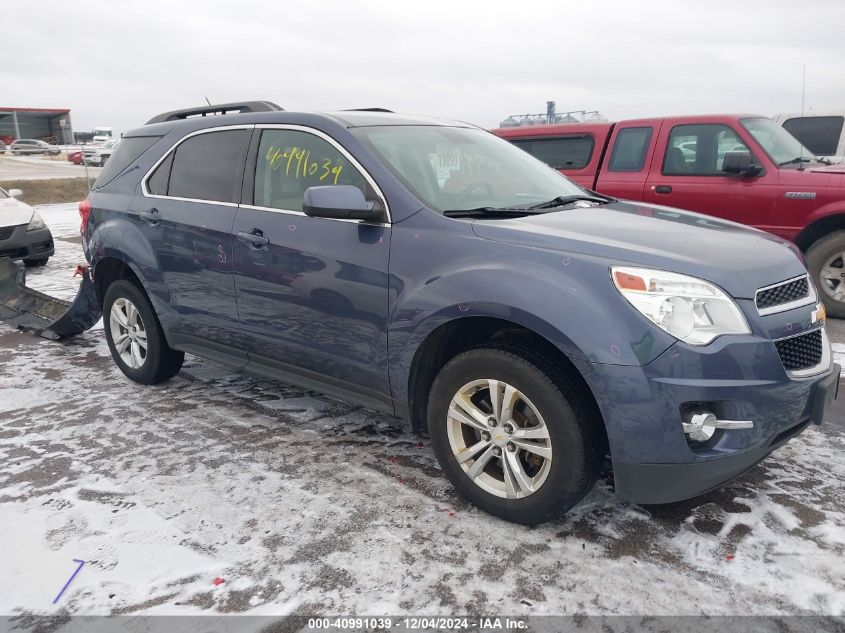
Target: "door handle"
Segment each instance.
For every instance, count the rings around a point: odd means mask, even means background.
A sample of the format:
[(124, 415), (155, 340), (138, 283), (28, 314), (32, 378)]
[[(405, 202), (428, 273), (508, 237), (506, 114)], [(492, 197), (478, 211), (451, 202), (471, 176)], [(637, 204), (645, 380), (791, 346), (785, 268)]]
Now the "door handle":
[(654, 188), (655, 193), (660, 194), (668, 194), (672, 192), (672, 187), (668, 185), (659, 185), (655, 187)]
[(249, 232), (237, 232), (237, 238), (241, 241), (247, 243), (252, 248), (259, 249), (267, 246), (270, 242), (269, 238), (265, 236), (260, 229), (254, 229)]
[(153, 226), (157, 225), (160, 221), (160, 216), (159, 212), (156, 208), (152, 208), (148, 211), (140, 211), (139, 216)]

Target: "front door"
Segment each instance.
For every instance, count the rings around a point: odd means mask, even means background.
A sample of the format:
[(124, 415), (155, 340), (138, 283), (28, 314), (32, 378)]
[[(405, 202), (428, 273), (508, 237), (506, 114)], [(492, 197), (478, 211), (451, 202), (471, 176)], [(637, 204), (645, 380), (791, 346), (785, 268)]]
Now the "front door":
[(249, 157), (245, 198), (235, 220), (235, 279), (238, 308), (251, 366), (261, 372), (307, 385), (378, 408), (390, 410), (387, 358), (388, 270), (390, 231), (389, 225), (309, 217), (302, 212), (304, 191), (309, 187), (341, 184), (358, 186), (369, 199), (383, 200), (374, 183), (341, 146), (327, 136), (315, 130), (282, 126), (256, 130)]
[(662, 162), (653, 165), (646, 183), (644, 201), (703, 213), (747, 224), (758, 224), (763, 220), (772, 216), (777, 184), (777, 173), (766, 172), (754, 177), (743, 177), (729, 174), (721, 170), (725, 155), (730, 152), (751, 153), (749, 147), (736, 130), (722, 123), (706, 123), (664, 126), (660, 133), (659, 146), (662, 150)]
[(185, 139), (161, 161), (144, 185), (143, 197), (135, 205), (139, 211), (139, 223), (154, 251), (161, 276), (159, 285), (170, 297), (165, 301), (175, 309), (175, 321), (166, 325), (172, 344), (236, 366), (245, 364), (246, 356), (240, 336), (233, 277), (233, 228), (240, 191), (244, 163), (252, 126), (203, 132)]

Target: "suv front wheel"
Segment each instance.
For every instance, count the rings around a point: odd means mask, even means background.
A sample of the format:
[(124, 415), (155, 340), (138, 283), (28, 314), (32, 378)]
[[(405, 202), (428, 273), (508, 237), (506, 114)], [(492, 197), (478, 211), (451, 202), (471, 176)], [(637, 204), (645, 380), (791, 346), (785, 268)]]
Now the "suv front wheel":
[(103, 310), (106, 339), (114, 361), (125, 375), (133, 381), (143, 384), (155, 384), (168, 379), (178, 373), (184, 361), (184, 353), (174, 350), (168, 346), (160, 325), (148, 298), (137, 286), (126, 280), (118, 280), (111, 284), (106, 291)]
[(487, 512), (513, 522), (535, 524), (560, 516), (581, 500), (593, 486), (599, 473), (603, 455), (601, 435), (582, 388), (541, 354), (528, 349), (491, 346), (470, 350), (449, 361), (438, 374), (431, 389), (428, 407), (428, 424), (432, 447), (447, 477), (464, 497)]

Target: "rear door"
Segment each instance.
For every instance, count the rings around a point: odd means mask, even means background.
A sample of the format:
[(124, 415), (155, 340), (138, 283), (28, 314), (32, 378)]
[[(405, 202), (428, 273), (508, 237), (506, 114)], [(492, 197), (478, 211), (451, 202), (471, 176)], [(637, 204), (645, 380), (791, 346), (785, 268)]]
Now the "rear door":
[(251, 367), (270, 375), (392, 412), (387, 367), (388, 264), (391, 226), (354, 221), (309, 217), (302, 212), (304, 191), (311, 186), (352, 185), (361, 189), (367, 198), (387, 206), (376, 185), (346, 150), (330, 137), (312, 128), (278, 125), (257, 128), (246, 169), (244, 199), (235, 221), (235, 266), (238, 309)]
[(757, 164), (769, 164), (749, 148), (754, 147), (744, 131), (725, 122), (681, 123), (673, 124), (667, 121), (661, 129), (658, 141), (658, 148), (649, 173), (643, 198), (650, 202), (703, 213), (755, 226), (766, 226), (771, 222), (777, 185), (777, 169), (766, 169), (756, 177), (743, 177), (722, 172), (722, 163), (727, 152), (750, 153)]
[(188, 351), (196, 349), (204, 355), (236, 366), (246, 364), (246, 355), (241, 337), (234, 291), (232, 230), (239, 200), (246, 152), (253, 126), (230, 126), (196, 132), (184, 138), (160, 160), (142, 186), (143, 197), (132, 206), (138, 211), (137, 222), (153, 248), (163, 283), (170, 293), (170, 302), (178, 314), (177, 322), (169, 328), (170, 342)]
[(659, 121), (641, 121), (621, 123), (617, 125), (611, 138), (610, 146), (600, 173), (597, 185), (597, 191), (619, 198), (638, 201), (643, 200), (644, 190), (648, 172), (656, 146), (657, 132), (660, 125)]

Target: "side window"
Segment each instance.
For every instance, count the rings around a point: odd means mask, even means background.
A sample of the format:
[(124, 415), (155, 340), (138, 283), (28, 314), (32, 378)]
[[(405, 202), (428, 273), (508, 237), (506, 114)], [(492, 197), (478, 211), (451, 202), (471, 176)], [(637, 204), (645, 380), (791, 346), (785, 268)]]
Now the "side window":
[(583, 169), (589, 163), (594, 147), (594, 140), (592, 136), (585, 135), (554, 138), (524, 139), (512, 139), (512, 143), (553, 168), (561, 170)]
[(817, 156), (831, 156), (836, 155), (845, 117), (839, 116), (816, 116), (812, 117), (799, 117), (786, 120), (783, 124), (784, 128)]
[(262, 131), (255, 172), (254, 204), (258, 206), (302, 212), (304, 193), (308, 187), (328, 185), (351, 185), (360, 189), (369, 200), (374, 198), (363, 175), (332, 144), (313, 134), (296, 130), (269, 129)]
[[(173, 156), (167, 192), (167, 196), (222, 202), (238, 202), (240, 184), (250, 132), (246, 130), (226, 130), (201, 134), (189, 138), (177, 146)], [(148, 182), (148, 188), (153, 179), (159, 175), (158, 170)], [(159, 187), (164, 176), (157, 180)]]
[(173, 159), (174, 154), (171, 152), (167, 157), (156, 169), (147, 182), (147, 188), (150, 194), (157, 195), (167, 195), (167, 191), (168, 187)]
[(679, 125), (672, 128), (668, 141), (662, 169), (663, 175), (682, 175), (715, 176), (725, 175), (722, 168), (726, 153), (750, 153), (749, 149), (736, 133), (729, 127), (719, 124), (700, 124), (698, 125)]
[(622, 129), (617, 134), (608, 167), (608, 171), (617, 172), (637, 172), (643, 169), (647, 152), (653, 132), (652, 127), (632, 127)]

